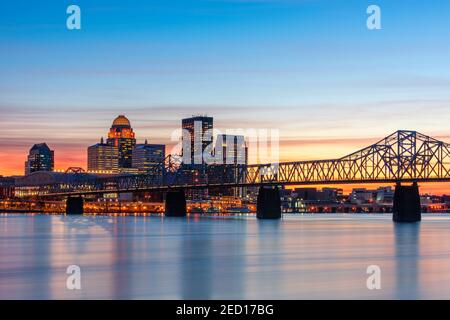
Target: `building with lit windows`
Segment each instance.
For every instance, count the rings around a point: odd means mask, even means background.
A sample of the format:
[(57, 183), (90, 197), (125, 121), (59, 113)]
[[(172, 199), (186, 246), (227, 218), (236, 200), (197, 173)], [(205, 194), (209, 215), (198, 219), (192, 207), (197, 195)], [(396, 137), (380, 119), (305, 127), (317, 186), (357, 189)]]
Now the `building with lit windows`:
[(123, 115), (119, 115), (113, 122), (112, 126), (108, 134), (108, 138), (106, 143), (111, 146), (118, 148), (119, 157), (118, 162), (118, 168), (132, 168), (132, 153), (134, 148), (136, 144), (135, 134), (132, 129), (129, 120)]
[(103, 137), (100, 142), (92, 146), (88, 147), (88, 171), (92, 172), (107, 171), (115, 173), (118, 172), (119, 166), (119, 151), (117, 146), (104, 143)]
[(54, 151), (50, 149), (46, 143), (40, 143), (36, 144), (30, 149), (29, 154), (25, 163), (25, 174), (29, 174), (34, 172), (43, 171), (54, 171)]
[(145, 144), (137, 144), (133, 150), (132, 155), (132, 167), (137, 169), (139, 173), (149, 173), (154, 172), (155, 168), (164, 161), (165, 157), (165, 145), (159, 144), (149, 144), (146, 139)]
[[(182, 119), (183, 141), (183, 148), (182, 152), (183, 158), (183, 162), (182, 169), (188, 182), (197, 183), (205, 180), (207, 176), (206, 169), (205, 160), (203, 156), (206, 148), (210, 145), (209, 155), (212, 161), (213, 151), (212, 145), (213, 123), (213, 119), (214, 118), (200, 115), (189, 118)], [(187, 199), (206, 199), (208, 196), (208, 189), (200, 190), (202, 189), (194, 190), (187, 190), (186, 195)]]
[[(36, 196), (36, 195), (48, 192), (51, 188), (53, 184), (68, 184), (66, 185), (77, 183), (91, 179), (107, 177), (112, 176), (109, 174), (95, 174), (84, 172), (51, 172), (39, 171), (15, 179), (14, 191), (14, 195), (19, 198), (24, 197)], [(121, 174), (117, 174), (117, 176), (121, 176)]]
[[(242, 182), (243, 176), (238, 173), (248, 164), (248, 149), (246, 145), (244, 136), (240, 135), (221, 134), (217, 136), (214, 151), (215, 165), (209, 168), (208, 173), (211, 176), (220, 176), (220, 172), (227, 172), (227, 178), (237, 183)], [(211, 188), (209, 195), (223, 196), (244, 197), (247, 192), (247, 188), (243, 187), (220, 187), (216, 188)]]
[(0, 199), (5, 199), (12, 198), (14, 197), (15, 177), (6, 177), (0, 176)]
[[(189, 134), (189, 137), (186, 137), (183, 133), (183, 162), (187, 164), (204, 164), (203, 153), (208, 145), (212, 144), (213, 117), (204, 116), (192, 116), (194, 117), (182, 119), (182, 128), (184, 132)], [(210, 136), (208, 139), (205, 133), (210, 132)], [(189, 141), (185, 141), (185, 139), (189, 139)], [(188, 148), (188, 150), (184, 149)]]
[(240, 135), (233, 135), (221, 134), (217, 136), (215, 147), (215, 159), (218, 164), (240, 164), (244, 165), (248, 164), (248, 148), (246, 145), (244, 136)]

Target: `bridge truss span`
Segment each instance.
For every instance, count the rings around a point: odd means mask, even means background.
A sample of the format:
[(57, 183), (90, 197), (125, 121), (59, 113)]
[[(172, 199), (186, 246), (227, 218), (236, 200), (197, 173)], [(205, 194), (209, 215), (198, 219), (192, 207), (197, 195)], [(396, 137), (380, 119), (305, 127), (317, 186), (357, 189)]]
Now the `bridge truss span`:
[(269, 164), (235, 165), (183, 165), (179, 156), (169, 156), (164, 163), (157, 165), (147, 174), (114, 176), (105, 178), (85, 179), (79, 179), (75, 182), (66, 184), (56, 184), (40, 186), (39, 196), (106, 193), (111, 192), (163, 191), (173, 189), (250, 186), (281, 185), (332, 184), (357, 183), (378, 183), (444, 181), (450, 181), (450, 145), (438, 140), (414, 131), (400, 130), (386, 137), (374, 144), (338, 159), (289, 162)]
[(413, 131), (398, 131), (372, 145), (339, 159), (306, 161), (261, 165), (252, 165), (247, 167), (247, 183), (252, 184), (264, 183), (272, 181), (282, 184), (309, 184), (386, 182), (415, 181), (429, 181), (450, 180), (450, 145), (446, 143)]

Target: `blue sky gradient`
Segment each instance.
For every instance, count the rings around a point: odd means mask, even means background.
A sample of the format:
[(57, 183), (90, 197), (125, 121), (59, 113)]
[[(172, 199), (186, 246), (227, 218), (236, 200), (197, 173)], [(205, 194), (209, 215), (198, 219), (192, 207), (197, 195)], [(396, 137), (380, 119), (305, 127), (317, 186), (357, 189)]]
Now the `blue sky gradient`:
[[(171, 131), (179, 127), (181, 118), (198, 113), (206, 113), (215, 117), (216, 126), (223, 128), (279, 128), (283, 142), (282, 160), (322, 158), (342, 155), (399, 129), (413, 129), (444, 138), (450, 137), (450, 40), (450, 1), (387, 0), (382, 1), (340, 0), (290, 0), (116, 1), (1, 1), (0, 8), (0, 131), (1, 163), (9, 153), (23, 158), (31, 144), (45, 140), (55, 148), (61, 165), (84, 164), (86, 147), (104, 135), (116, 114), (127, 114), (140, 140), (168, 143)], [(366, 10), (369, 4), (379, 4), (382, 14), (382, 30), (369, 31), (366, 27)], [(66, 30), (66, 7), (71, 4), (80, 5), (82, 14), (82, 30)], [(20, 164), (3, 165), (0, 174), (23, 170)]]

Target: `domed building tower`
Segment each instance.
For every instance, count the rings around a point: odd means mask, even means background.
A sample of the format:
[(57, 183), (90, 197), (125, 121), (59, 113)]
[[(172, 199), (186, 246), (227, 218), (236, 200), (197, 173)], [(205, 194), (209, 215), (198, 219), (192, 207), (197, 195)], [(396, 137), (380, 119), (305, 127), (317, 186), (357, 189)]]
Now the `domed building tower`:
[(118, 164), (119, 168), (132, 168), (132, 152), (136, 143), (135, 134), (132, 129), (129, 120), (123, 115), (119, 115), (113, 122), (112, 126), (108, 134), (107, 144), (114, 146), (118, 148), (119, 155), (119, 159)]

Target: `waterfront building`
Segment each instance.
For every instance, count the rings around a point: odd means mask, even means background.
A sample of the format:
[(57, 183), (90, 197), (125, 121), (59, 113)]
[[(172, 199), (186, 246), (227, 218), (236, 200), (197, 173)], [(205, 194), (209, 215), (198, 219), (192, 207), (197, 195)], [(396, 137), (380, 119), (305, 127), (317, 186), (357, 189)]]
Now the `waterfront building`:
[(326, 201), (330, 201), (335, 202), (333, 201), (341, 200), (343, 197), (343, 189), (339, 188), (325, 187), (319, 192), (318, 191), (318, 196), (319, 200)]
[(132, 128), (129, 120), (123, 115), (119, 115), (113, 122), (113, 123), (108, 134), (107, 144), (116, 147), (118, 150), (119, 157), (118, 160), (118, 168), (132, 168), (132, 152), (134, 148), (136, 143), (135, 134)]
[(29, 154), (25, 163), (25, 174), (29, 174), (34, 172), (43, 171), (54, 171), (54, 151), (50, 149), (46, 143), (40, 143), (36, 144), (30, 149)]
[[(194, 117), (182, 119), (182, 128), (185, 133), (183, 136), (183, 162), (187, 164), (204, 164), (203, 154), (208, 145), (212, 144), (213, 117), (204, 116), (192, 116)], [(207, 134), (204, 133), (209, 133), (209, 138)], [(190, 136), (185, 136), (187, 134)], [(184, 149), (188, 148), (188, 150)]]
[[(115, 177), (123, 176), (126, 174), (119, 174), (113, 175), (109, 174), (81, 172), (53, 172), (39, 171), (20, 177), (15, 178), (14, 191), (15, 197), (24, 197), (37, 196), (41, 191), (45, 193), (47, 189), (50, 190), (53, 184), (72, 184), (96, 178)], [(114, 197), (118, 195), (113, 193)]]
[(88, 171), (93, 172), (111, 172), (115, 173), (118, 172), (119, 162), (119, 150), (117, 146), (104, 143), (103, 139), (102, 137), (100, 143), (88, 147)]
[(354, 188), (350, 194), (349, 195), (349, 199), (350, 203), (355, 204), (359, 204), (372, 203), (374, 200), (374, 195), (375, 191), (373, 190), (369, 190), (365, 188)]
[(95, 177), (92, 175), (90, 175), (83, 172), (81, 173), (70, 173), (52, 172), (41, 171), (28, 174), (22, 177), (16, 179), (15, 184), (15, 197), (26, 197), (33, 196), (37, 195), (39, 190), (41, 186), (45, 185), (46, 188), (50, 188), (52, 184), (59, 183), (65, 183), (69, 184), (78, 181), (77, 179), (84, 179), (87, 177)]
[(386, 187), (379, 187), (376, 192), (376, 203), (381, 204), (392, 204), (394, 199), (394, 191), (392, 187), (390, 186)]
[(330, 208), (343, 200), (343, 190), (339, 188), (327, 187), (320, 189), (308, 187), (303, 188), (295, 188), (292, 193), (288, 193), (282, 196), (282, 200), (283, 208), (286, 212), (307, 212), (309, 207), (313, 209), (318, 208), (334, 210)]
[(7, 199), (12, 198), (14, 197), (14, 193), (15, 181), (16, 177), (6, 177), (0, 176), (0, 199)]
[(165, 145), (159, 144), (149, 144), (146, 139), (145, 144), (137, 144), (133, 150), (132, 155), (132, 167), (138, 170), (138, 173), (149, 173), (154, 172), (155, 168), (164, 162), (165, 156)]
[(297, 196), (300, 200), (309, 201), (317, 201), (318, 199), (318, 190), (315, 188), (305, 187), (307, 188), (297, 188), (296, 187), (295, 192)]
[(355, 204), (368, 204), (372, 203), (381, 204), (389, 204), (393, 203), (394, 191), (389, 185), (388, 187), (380, 187), (374, 190), (363, 188), (354, 188), (350, 194), (348, 198), (350, 203)]

